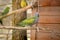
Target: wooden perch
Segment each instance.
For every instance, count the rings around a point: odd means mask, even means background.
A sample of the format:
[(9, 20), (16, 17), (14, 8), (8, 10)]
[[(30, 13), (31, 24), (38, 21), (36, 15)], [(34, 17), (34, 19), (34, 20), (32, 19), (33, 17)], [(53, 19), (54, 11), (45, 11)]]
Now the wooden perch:
[(7, 27), (9, 26), (0, 26), (0, 29), (15, 29), (19, 30), (22, 29), (31, 30), (35, 30), (37, 28), (35, 27), (21, 27), (11, 26)]
[[(0, 26), (0, 29), (4, 29), (11, 30), (16, 30), (14, 29), (19, 30), (23, 30), (21, 29), (30, 30), (37, 30), (38, 32), (38, 29), (36, 28), (39, 28), (39, 32), (45, 32), (52, 33), (52, 32), (55, 33), (54, 31), (43, 27), (27, 27), (29, 26), (25, 27), (18, 26), (20, 27), (12, 26), (7, 27), (9, 26)], [(43, 30), (44, 31), (42, 31), (42, 30)]]
[(27, 6), (23, 8), (13, 11), (12, 11), (6, 15), (2, 16), (0, 16), (0, 20), (1, 19), (5, 18), (16, 13), (21, 13), (25, 11), (30, 8), (32, 8), (32, 5), (28, 6)]

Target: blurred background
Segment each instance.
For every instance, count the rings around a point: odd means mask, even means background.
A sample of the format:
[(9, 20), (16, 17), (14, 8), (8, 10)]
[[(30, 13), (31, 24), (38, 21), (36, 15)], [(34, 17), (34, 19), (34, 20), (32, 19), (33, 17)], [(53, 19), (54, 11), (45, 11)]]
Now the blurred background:
[[(28, 38), (27, 38), (28, 40), (60, 40), (60, 0), (37, 0), (38, 3), (38, 9), (39, 11), (38, 12), (39, 12), (39, 15), (40, 17), (39, 17), (39, 21), (38, 21), (39, 23), (38, 23), (38, 27), (44, 27), (51, 30), (54, 30), (55, 31), (55, 34), (54, 33), (48, 33), (48, 32), (42, 30), (40, 32), (37, 32), (37, 34), (36, 34), (36, 38), (35, 38), (35, 33), (36, 31), (35, 30), (28, 30), (27, 33), (28, 36), (27, 36)], [(34, 15), (33, 14), (36, 12), (36, 8), (32, 9), (32, 8), (29, 9), (26, 11), (27, 12), (27, 14), (21, 14), (19, 13), (19, 14), (14, 14), (14, 15), (11, 15), (3, 19), (3, 24), (4, 26), (8, 26), (9, 27), (9, 26), (16, 26), (16, 23), (18, 23), (20, 20), (23, 20), (23, 18), (26, 18), (27, 15), (27, 18), (28, 18)], [(22, 7), (20, 6), (21, 0), (0, 0), (0, 16), (4, 9), (8, 6), (8, 7), (10, 7), (10, 9), (9, 12), (19, 9)], [(14, 32), (14, 33), (12, 32), (12, 30), (7, 30), (7, 29), (0, 29), (0, 40), (21, 40), (21, 38), (20, 38), (21, 36), (18, 36), (23, 33), (20, 33), (20, 31), (18, 30)], [(26, 1), (28, 5), (32, 5), (36, 0), (26, 0)], [(41, 5), (43, 5), (41, 6)], [(22, 15), (22, 17), (21, 16)], [(22, 18), (22, 17), (24, 17)], [(56, 33), (56, 32), (58, 32)], [(1, 25), (2, 26), (2, 25)], [(13, 33), (13, 34), (12, 34)], [(58, 33), (58, 34), (57, 34)]]

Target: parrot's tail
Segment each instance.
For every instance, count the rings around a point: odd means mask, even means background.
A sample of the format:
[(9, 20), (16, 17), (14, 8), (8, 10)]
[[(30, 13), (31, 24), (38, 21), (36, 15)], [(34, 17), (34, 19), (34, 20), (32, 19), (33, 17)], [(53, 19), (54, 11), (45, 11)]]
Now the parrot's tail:
[(3, 25), (1, 18), (0, 20), (0, 24)]

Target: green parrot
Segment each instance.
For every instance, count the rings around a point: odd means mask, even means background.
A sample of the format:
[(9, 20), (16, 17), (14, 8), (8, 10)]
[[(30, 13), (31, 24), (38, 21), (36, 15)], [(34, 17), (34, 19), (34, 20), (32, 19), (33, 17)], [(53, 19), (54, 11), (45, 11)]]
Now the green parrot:
[[(28, 18), (20, 22), (18, 24), (15, 25), (19, 27), (20, 26), (20, 27), (32, 26), (33, 24), (36, 24), (38, 22), (39, 14), (37, 13), (33, 17)], [(22, 34), (21, 35), (22, 35), (24, 40), (27, 40), (27, 30), (23, 29), (22, 31), (20, 31)], [(23, 34), (25, 34), (23, 35)], [(25, 36), (24, 36), (25, 35)]]
[(7, 14), (9, 11), (10, 7), (6, 7), (3, 11), (2, 14), (2, 16)]
[[(2, 16), (6, 15), (9, 11), (10, 7), (6, 7), (3, 11), (1, 15)], [(0, 19), (0, 22), (3, 26), (2, 20), (3, 19)]]
[(34, 16), (26, 19), (16, 25), (24, 27), (27, 26), (32, 26), (32, 25), (37, 23), (39, 18), (39, 15), (37, 11)]

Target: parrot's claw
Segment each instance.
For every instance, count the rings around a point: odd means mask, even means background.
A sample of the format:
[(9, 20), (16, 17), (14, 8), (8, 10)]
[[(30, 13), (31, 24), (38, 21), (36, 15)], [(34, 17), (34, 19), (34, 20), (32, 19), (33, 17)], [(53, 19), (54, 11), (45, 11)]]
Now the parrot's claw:
[(38, 28), (40, 27), (37, 27), (37, 31), (38, 33), (40, 29)]

